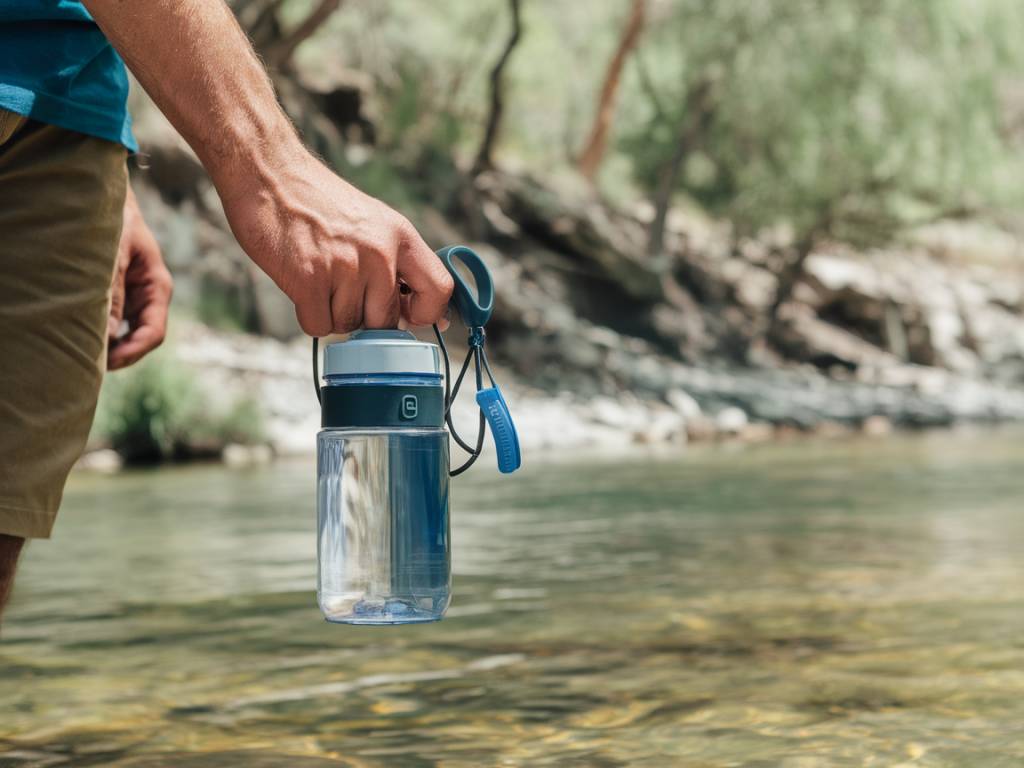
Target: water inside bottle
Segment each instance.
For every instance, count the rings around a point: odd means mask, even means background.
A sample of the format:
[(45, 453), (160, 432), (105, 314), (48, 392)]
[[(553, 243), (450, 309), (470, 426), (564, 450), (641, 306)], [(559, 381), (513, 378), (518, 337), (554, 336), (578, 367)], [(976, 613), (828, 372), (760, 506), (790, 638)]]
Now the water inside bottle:
[(388, 624), (433, 621), (442, 617), (450, 599), (450, 568), (448, 498), (448, 437), (443, 430), (410, 429), (357, 432), (349, 430), (324, 430), (318, 440), (319, 549), (320, 573), (318, 596), (323, 612), (329, 621), (362, 624)]

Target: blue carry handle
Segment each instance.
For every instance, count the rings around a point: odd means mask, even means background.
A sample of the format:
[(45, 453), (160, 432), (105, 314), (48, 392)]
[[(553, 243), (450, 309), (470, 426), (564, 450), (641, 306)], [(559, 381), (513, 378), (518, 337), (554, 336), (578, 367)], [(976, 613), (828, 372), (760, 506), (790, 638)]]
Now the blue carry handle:
[[(440, 249), (437, 254), (454, 280), (454, 290), (450, 303), (457, 311), (464, 325), (470, 329), (484, 327), (492, 315), (495, 295), (493, 281), (489, 270), (479, 255), (466, 246), (456, 245)], [(470, 271), (475, 281), (477, 290), (476, 295), (458, 270), (455, 263), (456, 259), (462, 262)]]
[[(464, 471), (478, 458), (484, 437), (485, 423), (489, 425), (495, 443), (499, 470), (503, 473), (512, 473), (521, 466), (521, 453), (517, 433), (507, 405), (492, 375), (484, 349), (485, 339), (484, 327), (492, 315), (495, 296), (493, 280), (489, 270), (479, 255), (466, 246), (456, 245), (438, 249), (437, 254), (453, 279), (454, 287), (450, 303), (469, 332), (469, 352), (453, 391), (449, 389), (450, 369), (447, 350), (440, 332), (435, 324), (434, 330), (445, 359), (446, 399), (446, 422), (455, 441), (470, 453), (470, 459), (460, 467), (450, 472), (454, 476)], [(477, 402), (482, 414), (476, 448), (465, 442), (458, 434), (451, 420), (450, 407), (471, 361), (475, 362), (476, 370)], [(476, 292), (470, 287), (456, 266), (456, 261), (461, 261), (474, 277)], [(483, 388), (481, 367), (492, 384), (490, 388)]]

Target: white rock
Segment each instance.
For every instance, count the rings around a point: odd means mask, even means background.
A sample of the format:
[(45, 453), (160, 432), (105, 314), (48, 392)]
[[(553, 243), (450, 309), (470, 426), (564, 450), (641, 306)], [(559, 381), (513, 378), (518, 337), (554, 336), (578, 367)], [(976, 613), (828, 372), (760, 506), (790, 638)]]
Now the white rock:
[(673, 389), (666, 393), (666, 401), (687, 421), (695, 420), (702, 415), (702, 410), (698, 402), (690, 395), (682, 389)]
[(738, 434), (743, 431), (749, 421), (747, 414), (741, 409), (735, 406), (726, 408), (715, 415), (715, 425), (719, 432), (732, 435)]
[(123, 465), (123, 460), (119, 454), (115, 451), (110, 449), (102, 449), (100, 450), (92, 451), (81, 456), (74, 466), (77, 469), (96, 472), (106, 474), (111, 474), (115, 473), (121, 469)]
[(686, 422), (682, 414), (671, 410), (658, 410), (651, 414), (651, 420), (645, 428), (634, 435), (634, 441), (643, 444), (654, 444), (686, 441)]
[(605, 397), (596, 397), (591, 402), (590, 406), (593, 418), (596, 422), (610, 426), (626, 429), (642, 425), (642, 419), (638, 420), (632, 410), (616, 400)]

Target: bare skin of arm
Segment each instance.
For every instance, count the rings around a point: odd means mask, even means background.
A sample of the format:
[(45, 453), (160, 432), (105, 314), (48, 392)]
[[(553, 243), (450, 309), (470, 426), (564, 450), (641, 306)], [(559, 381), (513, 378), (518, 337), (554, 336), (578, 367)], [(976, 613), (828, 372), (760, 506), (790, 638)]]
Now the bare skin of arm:
[[(267, 75), (224, 0), (85, 0), (84, 4), (150, 96), (194, 150), (215, 183), (234, 235), (244, 250), (294, 302), (299, 323), (307, 334), (319, 336), (366, 327), (396, 327), (400, 316), (413, 326), (442, 321), (452, 287), (451, 277), (409, 222), (394, 210), (342, 180), (306, 150), (277, 103)], [(409, 293), (400, 293), (400, 282), (409, 287)]]

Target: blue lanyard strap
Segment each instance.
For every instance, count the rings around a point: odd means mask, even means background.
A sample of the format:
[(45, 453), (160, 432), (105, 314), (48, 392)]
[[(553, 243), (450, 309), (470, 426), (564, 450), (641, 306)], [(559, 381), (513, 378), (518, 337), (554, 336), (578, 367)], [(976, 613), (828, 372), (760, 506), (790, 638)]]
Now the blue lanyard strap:
[[(451, 435), (458, 445), (470, 454), (469, 460), (449, 474), (456, 477), (470, 467), (481, 454), (486, 426), (490, 426), (496, 449), (499, 470), (504, 473), (512, 473), (521, 466), (521, 453), (517, 433), (508, 408), (491, 371), (484, 347), (486, 339), (485, 326), (492, 314), (495, 294), (490, 272), (481, 258), (470, 248), (463, 246), (449, 246), (436, 252), (455, 282), (450, 304), (456, 311), (469, 332), (467, 355), (454, 385), (450, 385), (450, 363), (446, 345), (437, 326), (432, 327), (444, 356), (446, 396), (445, 403), (445, 419)], [(451, 405), (457, 395), (468, 369), (470, 362), (474, 363), (477, 403), (480, 409), (476, 445), (469, 445), (458, 433), (451, 418)], [(461, 262), (473, 276), (476, 286), (475, 294), (457, 268), (456, 261)], [(484, 372), (491, 386), (484, 388), (483, 381)]]

